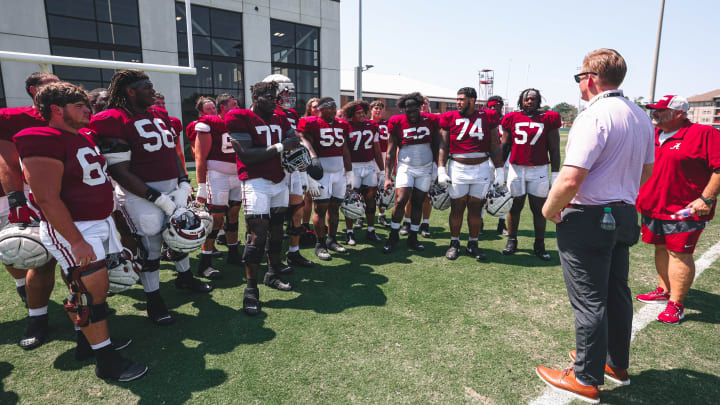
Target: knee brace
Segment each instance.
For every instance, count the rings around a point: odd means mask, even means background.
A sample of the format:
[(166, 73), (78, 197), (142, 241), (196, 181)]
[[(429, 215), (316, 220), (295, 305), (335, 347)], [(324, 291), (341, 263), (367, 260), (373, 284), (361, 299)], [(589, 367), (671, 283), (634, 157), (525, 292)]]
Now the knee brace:
[(160, 259), (153, 259), (151, 260), (143, 258), (141, 259), (140, 260), (142, 265), (142, 269), (141, 272), (148, 272), (159, 271)]
[(225, 232), (238, 232), (239, 226), (239, 222), (237, 222), (231, 223), (226, 221), (224, 224), (223, 228)]
[(217, 239), (217, 238), (219, 231), (220, 230), (213, 230), (207, 234), (207, 239)]
[[(254, 218), (248, 218), (247, 223), (248, 229), (251, 235), (247, 240), (246, 246), (243, 254), (243, 258), (247, 263), (254, 264), (259, 264), (261, 261), (264, 254), (266, 241), (268, 236), (269, 218), (258, 218), (262, 216), (254, 216)], [(253, 241), (252, 235), (254, 235), (254, 239)]]
[(102, 303), (89, 305), (90, 322), (95, 323), (106, 319), (110, 314), (110, 309), (106, 301)]
[(229, 205), (230, 207), (234, 207), (238, 206), (238, 207), (242, 205), (242, 201), (229, 201)]
[[(104, 302), (93, 306), (93, 301), (92, 297), (81, 278), (99, 271), (107, 269), (106, 260), (101, 260), (84, 266), (76, 266), (69, 269), (67, 279), (69, 283), (70, 295), (68, 299), (64, 300), (65, 311), (76, 314), (74, 321), (75, 326), (84, 327), (88, 325), (91, 321), (96, 322), (103, 319), (108, 315), (104, 308), (100, 309), (99, 307), (108, 305)], [(93, 315), (93, 312), (98, 312), (97, 316)]]
[(227, 210), (227, 208), (226, 206), (216, 205), (208, 205), (208, 209), (211, 214), (221, 214), (219, 213), (225, 214)]

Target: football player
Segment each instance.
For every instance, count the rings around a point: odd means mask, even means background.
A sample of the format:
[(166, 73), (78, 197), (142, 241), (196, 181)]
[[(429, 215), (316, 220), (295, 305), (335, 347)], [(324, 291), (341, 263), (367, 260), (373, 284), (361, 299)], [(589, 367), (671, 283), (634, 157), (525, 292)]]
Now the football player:
[(108, 92), (106, 88), (96, 88), (89, 92), (88, 94), (92, 110), (92, 114), (96, 114), (104, 110), (107, 104), (108, 98)]
[[(376, 233), (374, 226), (376, 207), (375, 197), (377, 192), (377, 170), (384, 172), (384, 163), (382, 159), (382, 154), (378, 140), (378, 127), (376, 123), (365, 118), (370, 109), (369, 102), (361, 100), (346, 104), (342, 109), (345, 119), (349, 121), (351, 130), (347, 136), (347, 140), (352, 162), (352, 176), (348, 180), (352, 188), (363, 196), (366, 207), (366, 215), (367, 225), (366, 240), (370, 242), (382, 241)], [(352, 220), (346, 218), (346, 240), (348, 245), (352, 246), (356, 245)]]
[[(170, 130), (171, 124), (165, 111), (151, 107), (155, 101), (153, 84), (145, 73), (139, 70), (118, 70), (111, 80), (108, 109), (92, 117), (90, 127), (100, 139), (102, 152), (107, 161), (111, 175), (118, 185), (116, 191), (120, 205), (127, 215), (128, 224), (140, 240), (141, 281), (147, 297), (147, 310), (149, 318), (158, 325), (167, 325), (174, 322), (159, 292), (159, 267), (163, 240), (162, 233), (172, 215), (178, 206), (186, 206), (191, 190), (190, 181), (179, 160), (175, 147), (175, 138)], [(176, 253), (173, 258), (178, 275), (175, 281), (176, 288), (185, 289), (206, 293), (212, 290), (211, 286), (193, 276), (187, 253)]]
[(407, 243), (409, 248), (418, 251), (424, 250), (424, 246), (418, 242), (417, 236), (420, 226), (423, 204), (433, 180), (433, 162), (442, 141), (438, 133), (437, 120), (429, 114), (420, 113), (420, 109), (424, 102), (423, 96), (417, 92), (401, 96), (398, 101), (398, 107), (404, 110), (404, 114), (392, 116), (388, 123), (389, 139), (385, 167), (385, 188), (390, 187), (393, 183), (391, 175), (397, 160), (397, 170), (395, 186), (396, 196), (396, 203), (392, 213), (391, 232), (384, 248), (384, 253), (391, 253), (399, 238), (400, 222), (404, 215), (405, 206), (410, 201), (412, 205), (411, 222)]
[(499, 118), (494, 110), (479, 110), (475, 108), (477, 94), (474, 88), (464, 87), (457, 91), (457, 110), (447, 112), (440, 117), (440, 124), (443, 148), (439, 150), (438, 184), (449, 185), (451, 207), (449, 220), (451, 237), (450, 246), (446, 253), (446, 259), (455, 260), (459, 256), (460, 248), (459, 238), (464, 212), (467, 207), (468, 234), (467, 254), (479, 260), (487, 258), (478, 246), (478, 238), (482, 221), (481, 217), (487, 192), (493, 180), (493, 175), (487, 162), (491, 157), (496, 168), (495, 180), (499, 183), (504, 183), (504, 173), (497, 129)]
[[(385, 106), (383, 102), (376, 100), (370, 103), (370, 112), (371, 116), (370, 120), (374, 122), (378, 127), (377, 138), (377, 142), (382, 155), (383, 167), (386, 159), (388, 139), (388, 131), (387, 120), (382, 118), (385, 110)], [(385, 211), (384, 207), (378, 207), (378, 223), (386, 227), (391, 226), (385, 215)], [(378, 165), (377, 173), (378, 183), (378, 187), (384, 187), (385, 175), (385, 170), (380, 170)]]
[[(8, 108), (0, 110), (0, 182), (7, 197), (9, 212), (9, 223), (30, 223), (38, 220), (38, 213), (27, 204), (29, 195), (24, 184), (16, 147), (12, 139), (15, 134), (24, 128), (46, 126), (47, 123), (38, 110), (36, 102), (30, 107)], [(19, 343), (24, 350), (31, 350), (43, 344), (48, 328), (48, 303), (54, 284), (55, 260), (37, 269), (25, 270), (16, 269), (10, 266), (5, 266), (15, 281), (18, 293), (29, 309), (28, 325)], [(33, 73), (26, 78), (25, 85), (27, 93), (34, 101), (37, 92), (43, 86), (60, 80), (55, 75), (48, 73)]]
[[(348, 250), (337, 242), (336, 236), (339, 219), (339, 208), (345, 196), (346, 190), (346, 180), (352, 173), (352, 167), (349, 148), (345, 140), (350, 131), (350, 127), (346, 120), (336, 119), (337, 109), (335, 101), (330, 97), (324, 97), (319, 100), (320, 117), (305, 117), (299, 121), (298, 131), (311, 155), (312, 161), (311, 165), (308, 169), (308, 191), (313, 197), (315, 210), (313, 221), (313, 226), (317, 240), (315, 248), (315, 252), (318, 258), (326, 261), (332, 258), (328, 250), (343, 253)], [(322, 173), (322, 177), (317, 181), (312, 177), (313, 173)], [(328, 218), (327, 229), (325, 225), (326, 213)]]
[(501, 123), (503, 129), (502, 144), (504, 159), (509, 155), (510, 166), (507, 181), (513, 200), (513, 204), (507, 216), (508, 230), (508, 240), (502, 254), (511, 255), (517, 251), (517, 237), (520, 215), (525, 203), (525, 196), (529, 194), (529, 204), (532, 212), (535, 236), (534, 249), (535, 255), (546, 262), (552, 259), (545, 249), (544, 241), (546, 221), (541, 212), (550, 188), (558, 174), (560, 166), (560, 142), (559, 131), (562, 121), (560, 115), (553, 111), (540, 111), (541, 95), (538, 90), (530, 88), (521, 92), (517, 104), (519, 111), (510, 113), (504, 116)]
[[(197, 99), (196, 103), (195, 108), (198, 113), (198, 119), (206, 115), (217, 115), (217, 110), (214, 98), (202, 96)], [(190, 143), (191, 152), (194, 157), (195, 139), (195, 134), (194, 127), (198, 120), (196, 120), (189, 123), (186, 127), (185, 133)]]
[[(487, 105), (488, 109), (494, 110), (502, 120), (503, 115), (504, 101), (502, 97), (496, 95), (488, 98)], [(499, 217), (497, 228), (496, 230), (497, 234), (507, 235), (506, 214)], [(507, 173), (509, 166), (509, 159), (506, 158), (504, 167), (505, 175), (506, 180), (507, 178)], [(502, 145), (502, 130), (500, 127), (498, 130), (499, 137), (498, 144)], [(482, 234), (482, 227), (481, 232)]]
[(68, 284), (72, 286), (71, 297), (65, 307), (84, 337), (77, 342), (87, 351), (92, 350), (97, 362), (95, 373), (100, 378), (121, 381), (135, 380), (146, 374), (148, 368), (124, 358), (118, 353), (109, 336), (106, 317), (110, 314), (106, 298), (109, 286), (108, 271), (105, 258), (108, 253), (116, 253), (122, 250), (112, 216), (114, 201), (112, 186), (105, 170), (107, 165), (98, 148), (89, 138), (79, 134), (78, 130), (87, 126), (90, 118), (90, 104), (85, 90), (68, 83), (53, 83), (41, 88), (36, 98), (41, 114), (49, 123), (49, 127), (28, 128), (15, 135), (14, 140), (24, 168), (23, 174), (34, 191), (33, 197), (41, 209), (43, 219), (40, 232), (43, 243), (60, 264)]
[[(317, 240), (310, 224), (312, 213), (313, 203), (312, 196), (306, 192), (304, 199), (304, 204), (302, 220), (302, 225), (305, 231), (303, 235), (301, 235), (301, 242), (305, 245), (309, 244), (313, 246)], [(312, 116), (317, 117), (320, 115), (319, 104), (319, 98), (315, 97), (310, 99), (307, 103), (304, 117), (308, 117)]]
[[(183, 129), (181, 120), (173, 116), (169, 116), (171, 123), (171, 130), (175, 138), (176, 152), (183, 166), (183, 170), (186, 171), (184, 151), (183, 152), (182, 141), (181, 143), (180, 138)], [(154, 107), (167, 111), (165, 102), (165, 98), (163, 94), (159, 92), (155, 92), (155, 98)]]
[(238, 174), (243, 183), (245, 205), (244, 209), (248, 235), (243, 257), (246, 269), (247, 285), (244, 291), (243, 309), (246, 314), (253, 316), (260, 313), (259, 290), (257, 284), (258, 268), (265, 253), (265, 244), (269, 242), (268, 253), (270, 264), (264, 278), (264, 285), (283, 291), (291, 290), (291, 285), (280, 279), (276, 271), (279, 267), (283, 238), (283, 227), (289, 202), (289, 192), (281, 162), (280, 154), (285, 150), (296, 148), (300, 142), (285, 115), (275, 112), (278, 86), (277, 82), (261, 82), (252, 86), (252, 97), (253, 103), (251, 109), (235, 109), (226, 114), (225, 123), (231, 137), (231, 143), (235, 151)]
[[(289, 184), (289, 194), (288, 223), (287, 232), (289, 236), (288, 241), (288, 250), (287, 259), (288, 265), (294, 265), (304, 267), (313, 267), (314, 263), (302, 256), (299, 250), (300, 238), (306, 229), (302, 225), (302, 217), (305, 202), (303, 192), (307, 182), (305, 172), (293, 171), (286, 177)], [(296, 101), (295, 92), (295, 86), (289, 78), (283, 75), (277, 74), (273, 74), (263, 79), (263, 82), (270, 82), (274, 81), (278, 83), (278, 94), (276, 102), (276, 109), (280, 112), (285, 114), (293, 129), (295, 129), (299, 120), (299, 116), (296, 110), (294, 109)], [(292, 271), (292, 267), (283, 265), (279, 272), (287, 272)]]
[(216, 98), (221, 111), (219, 115), (207, 115), (201, 116), (194, 126), (195, 140), (195, 151), (196, 173), (198, 185), (197, 201), (206, 204), (213, 218), (213, 229), (208, 235), (203, 245), (197, 270), (198, 275), (212, 280), (221, 278), (221, 272), (214, 268), (211, 263), (216, 238), (227, 213), (227, 221), (225, 225), (226, 239), (228, 250), (228, 264), (241, 265), (241, 260), (238, 250), (238, 219), (243, 196), (242, 184), (237, 175), (236, 160), (229, 133), (226, 128), (224, 119), (228, 111), (238, 108), (238, 104), (235, 98), (228, 94), (221, 94)]

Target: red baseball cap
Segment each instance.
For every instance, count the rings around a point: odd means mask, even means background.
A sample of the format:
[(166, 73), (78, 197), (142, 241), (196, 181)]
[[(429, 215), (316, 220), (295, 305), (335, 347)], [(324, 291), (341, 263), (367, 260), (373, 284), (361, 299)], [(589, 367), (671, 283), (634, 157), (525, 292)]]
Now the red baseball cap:
[(688, 101), (684, 98), (674, 95), (667, 95), (664, 96), (654, 104), (647, 104), (645, 108), (652, 109), (668, 109), (679, 110), (684, 112), (688, 112), (689, 105)]

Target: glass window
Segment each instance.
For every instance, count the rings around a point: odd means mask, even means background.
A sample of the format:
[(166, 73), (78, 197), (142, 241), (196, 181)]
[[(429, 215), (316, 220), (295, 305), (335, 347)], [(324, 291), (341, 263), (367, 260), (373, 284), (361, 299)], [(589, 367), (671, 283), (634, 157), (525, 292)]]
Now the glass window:
[[(123, 61), (142, 62), (142, 55), (137, 0), (45, 0), (47, 22), (52, 55)], [(89, 90), (100, 87), (108, 87), (115, 70), (54, 65), (54, 73), (61, 79), (82, 85)]]
[(319, 53), (319, 28), (315, 27), (276, 20), (271, 20), (272, 69), (274, 74), (282, 74), (290, 78), (296, 86), (296, 109), (300, 115), (304, 114), (305, 104), (308, 99), (320, 96), (319, 75), (320, 60)]
[[(242, 14), (213, 8), (192, 5), (193, 47), (197, 75), (180, 75), (182, 105), (182, 120), (185, 125), (198, 118), (195, 103), (198, 97), (203, 96), (214, 97), (225, 92), (235, 96), (240, 106), (245, 107), (244, 95), (243, 70)], [(176, 24), (179, 59), (179, 65), (188, 65), (185, 3), (176, 2)], [(191, 153), (186, 153), (186, 157), (191, 157)]]

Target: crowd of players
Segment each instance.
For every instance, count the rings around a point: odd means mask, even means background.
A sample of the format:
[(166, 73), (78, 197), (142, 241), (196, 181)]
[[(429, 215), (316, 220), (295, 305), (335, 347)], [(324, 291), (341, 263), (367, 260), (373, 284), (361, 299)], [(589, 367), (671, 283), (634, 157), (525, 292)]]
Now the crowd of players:
[[(19, 343), (27, 351), (43, 344), (48, 328), (47, 307), (58, 263), (70, 293), (64, 305), (77, 331), (76, 359), (96, 358), (97, 377), (128, 382), (143, 376), (148, 368), (118, 354), (131, 340), (109, 337), (106, 319), (110, 312), (106, 299), (108, 292), (119, 292), (139, 282), (146, 293), (148, 319), (160, 326), (175, 322), (159, 291), (160, 260), (172, 261), (177, 271), (175, 287), (205, 294), (213, 289), (207, 281), (223, 277), (212, 261), (223, 256), (215, 247), (221, 236), (228, 249), (227, 264), (245, 267), (247, 284), (243, 296), (243, 311), (250, 316), (261, 313), (258, 284), (260, 265), (268, 260), (262, 283), (279, 291), (293, 288), (282, 276), (297, 266), (314, 267), (315, 263), (300, 254), (300, 243), (313, 243), (316, 258), (325, 262), (349, 250), (337, 239), (341, 210), (345, 220), (344, 245), (356, 245), (355, 229), (366, 226), (365, 241), (382, 244), (384, 254), (396, 250), (401, 236), (407, 236), (407, 249), (424, 251), (418, 235), (428, 239), (430, 209), (449, 209), (450, 242), (445, 257), (453, 261), (461, 254), (460, 231), (466, 210), (469, 230), (466, 253), (479, 260), (487, 259), (478, 244), (484, 210), (497, 217), (507, 213), (507, 256), (516, 253), (519, 218), (528, 194), (535, 227), (534, 255), (546, 261), (551, 259), (544, 246), (545, 220), (540, 211), (560, 165), (559, 141), (560, 115), (540, 109), (541, 95), (537, 89), (525, 89), (518, 98), (518, 111), (503, 115), (503, 98), (491, 97), (486, 109), (478, 107), (476, 91), (468, 86), (457, 91), (457, 110), (432, 115), (427, 98), (418, 92), (402, 96), (397, 104), (403, 113), (386, 118), (383, 102), (352, 101), (340, 108), (331, 96), (308, 101), (304, 118), (295, 112), (294, 84), (286, 77), (275, 74), (252, 86), (252, 106), (242, 110), (234, 96), (200, 97), (196, 104), (198, 118), (184, 128), (196, 163), (197, 191), (191, 187), (180, 140), (183, 124), (164, 110), (164, 99), (143, 71), (125, 69), (114, 74), (109, 88), (87, 92), (48, 73), (34, 73), (27, 78), (26, 87), (33, 106), (0, 110), (0, 182), (3, 188), (0, 217), (9, 219), (0, 235), (0, 253), (29, 312), (28, 325)], [(201, 249), (196, 272), (191, 271), (188, 253)], [(391, 229), (384, 242), (375, 231), (376, 222)], [(240, 209), (245, 227), (244, 250), (239, 249)], [(283, 264), (283, 241), (287, 237), (289, 247)], [(503, 232), (505, 221), (501, 219), (497, 232)]]

